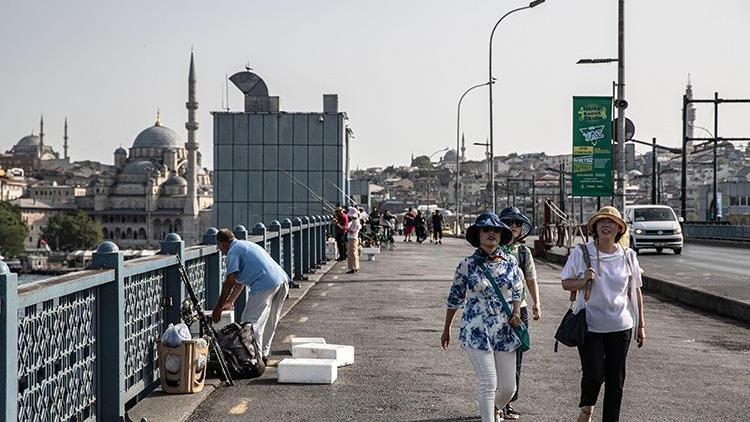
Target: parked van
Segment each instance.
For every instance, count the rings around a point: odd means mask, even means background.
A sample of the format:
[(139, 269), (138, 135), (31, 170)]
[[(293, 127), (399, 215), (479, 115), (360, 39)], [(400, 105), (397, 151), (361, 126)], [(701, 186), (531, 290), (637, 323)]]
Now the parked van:
[(625, 218), (630, 230), (630, 246), (637, 252), (643, 248), (655, 249), (659, 254), (665, 249), (672, 249), (675, 254), (680, 254), (683, 247), (683, 237), (680, 223), (682, 219), (677, 217), (673, 209), (665, 205), (632, 205), (625, 208)]

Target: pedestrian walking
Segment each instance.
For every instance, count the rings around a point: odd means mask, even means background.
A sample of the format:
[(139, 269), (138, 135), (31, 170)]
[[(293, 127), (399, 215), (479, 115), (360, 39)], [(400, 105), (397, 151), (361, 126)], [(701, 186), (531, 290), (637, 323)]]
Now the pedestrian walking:
[(442, 244), (443, 232), (442, 234), (444, 220), (442, 215), (439, 210), (435, 210), (431, 217), (432, 227), (432, 234), (434, 243)]
[(408, 208), (407, 212), (403, 218), (403, 222), (404, 242), (412, 242), (411, 237), (415, 230), (414, 220), (417, 215), (413, 212), (412, 208)]
[[(539, 292), (536, 279), (536, 269), (533, 256), (530, 249), (522, 243), (532, 230), (533, 226), (532, 221), (516, 207), (507, 207), (500, 212), (499, 219), (510, 228), (513, 234), (512, 242), (502, 247), (514, 256), (518, 262), (524, 277), (524, 282), (521, 295), (521, 319), (528, 327), (529, 319), (527, 304), (527, 291), (533, 303), (532, 308), (533, 319), (538, 321), (541, 316)], [(506, 420), (514, 420), (519, 419), (520, 415), (510, 403), (517, 401), (519, 395), (521, 370), (523, 357), (523, 351), (517, 348), (516, 365), (516, 391), (510, 402), (506, 406), (504, 410), (504, 416)]]
[(423, 214), (419, 209), (414, 219), (415, 233), (417, 242), (421, 244), (428, 238), (426, 221)]
[(582, 370), (579, 422), (591, 421), (594, 408), (603, 382), (605, 386), (602, 414), (602, 422), (618, 422), (626, 373), (627, 353), (633, 334), (640, 349), (646, 340), (641, 288), (642, 280), (636, 252), (622, 245), (628, 240), (627, 227), (616, 207), (605, 206), (592, 216), (586, 224), (594, 239), (585, 245), (591, 265), (588, 269), (582, 248), (573, 249), (561, 274), (563, 288), (568, 291), (577, 291), (577, 309), (585, 308), (588, 331), (584, 338), (584, 344), (578, 347)]
[(236, 239), (231, 230), (222, 228), (216, 235), (218, 249), (226, 256), (226, 279), (216, 306), (213, 311), (212, 318), (214, 322), (220, 321), (222, 310), (232, 309), (237, 298), (244, 292), (247, 298), (241, 316), (242, 322), (251, 322), (259, 344), (262, 349), (262, 357), (265, 364), (270, 353), (271, 345), (281, 313), (283, 304), (289, 292), (289, 277), (280, 265), (260, 246), (252, 242)]
[(338, 252), (338, 256), (337, 261), (342, 261), (347, 259), (347, 232), (349, 224), (348, 216), (341, 206), (337, 204), (334, 214), (334, 218), (336, 241)]
[(348, 246), (347, 247), (347, 262), (349, 270), (347, 273), (353, 274), (358, 273), (360, 267), (359, 260), (359, 236), (362, 225), (359, 220), (359, 214), (356, 208), (351, 207), (348, 209), (349, 225), (347, 233)]
[[(512, 232), (494, 213), (488, 212), (480, 215), (467, 230), (466, 239), (476, 250), (473, 254), (462, 259), (458, 264), (447, 300), (447, 308), (444, 328), (441, 338), (442, 347), (447, 350), (451, 339), (451, 324), (458, 309), (464, 307), (460, 330), (459, 341), (471, 360), (479, 381), (479, 405), (482, 422), (491, 422), (502, 419), (501, 411), (511, 399), (516, 389), (516, 350), (522, 344), (513, 327), (521, 327), (520, 311), (523, 276), (515, 258), (498, 246), (508, 243), (512, 237)], [(504, 303), (512, 309), (512, 314), (506, 315)], [(495, 285), (502, 295), (497, 295)]]

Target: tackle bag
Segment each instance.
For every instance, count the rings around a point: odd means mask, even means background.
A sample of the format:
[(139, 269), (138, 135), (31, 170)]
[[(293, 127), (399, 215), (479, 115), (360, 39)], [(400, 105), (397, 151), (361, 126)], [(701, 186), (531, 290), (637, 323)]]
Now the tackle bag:
[(232, 323), (227, 325), (217, 332), (217, 339), (225, 360), (230, 371), (232, 378), (239, 379), (255, 378), (261, 376), (265, 371), (265, 365), (262, 358), (262, 351), (254, 332), (252, 324), (248, 322), (242, 323)]

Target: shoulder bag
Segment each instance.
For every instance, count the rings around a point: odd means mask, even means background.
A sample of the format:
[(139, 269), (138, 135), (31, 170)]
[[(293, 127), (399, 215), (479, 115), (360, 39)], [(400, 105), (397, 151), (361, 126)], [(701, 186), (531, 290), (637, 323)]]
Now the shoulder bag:
[[(557, 352), (559, 342), (569, 347), (576, 347), (584, 344), (585, 336), (588, 330), (587, 326), (585, 305), (589, 298), (589, 294), (585, 294), (584, 299), (584, 306), (575, 313), (573, 311), (573, 306), (577, 297), (576, 292), (570, 292), (571, 303), (558, 328), (555, 334), (556, 343), (553, 351)], [(587, 245), (583, 244), (578, 244), (582, 252), (585, 265), (587, 269), (591, 267), (591, 263)], [(588, 281), (584, 287), (586, 292), (590, 291), (591, 281)]]
[[(483, 264), (479, 265), (492, 286), (502, 305), (508, 321), (509, 321), (512, 316), (512, 312), (503, 295), (494, 277), (487, 267)], [(522, 321), (518, 327), (512, 327), (521, 344), (518, 348), (524, 352), (530, 350), (530, 337), (528, 331), (528, 327)]]

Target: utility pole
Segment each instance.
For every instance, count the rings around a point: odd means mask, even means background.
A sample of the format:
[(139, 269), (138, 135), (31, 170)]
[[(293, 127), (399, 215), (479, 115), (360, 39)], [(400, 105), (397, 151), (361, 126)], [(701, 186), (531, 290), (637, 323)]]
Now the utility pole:
[(657, 156), (656, 139), (655, 136), (652, 140), (652, 176), (651, 203), (655, 205), (659, 202), (657, 202)]
[(625, 9), (624, 0), (618, 0), (618, 74), (617, 97), (616, 107), (618, 111), (617, 122), (617, 139), (616, 150), (618, 154), (617, 172), (618, 190), (619, 201), (623, 212), (626, 204), (626, 179), (624, 149), (624, 143), (626, 138), (625, 129), (625, 110), (627, 107), (627, 101), (625, 101), (625, 42), (624, 38), (625, 28)]

